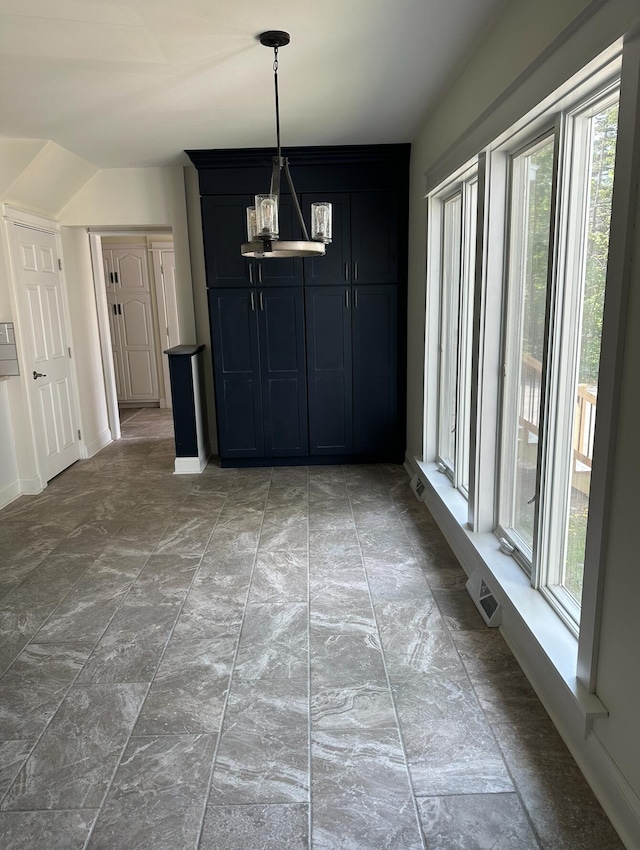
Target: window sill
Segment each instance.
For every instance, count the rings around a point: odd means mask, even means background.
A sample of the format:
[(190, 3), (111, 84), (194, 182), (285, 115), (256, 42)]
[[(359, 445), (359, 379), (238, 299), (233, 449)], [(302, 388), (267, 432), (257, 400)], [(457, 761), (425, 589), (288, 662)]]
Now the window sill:
[(425, 484), (423, 500), (438, 523), (468, 576), (477, 569), (503, 608), (503, 623), (501, 631), (551, 716), (558, 710), (558, 702), (562, 703), (569, 699), (584, 725), (584, 735), (588, 734), (594, 719), (607, 716), (608, 712), (597, 696), (588, 692), (576, 676), (578, 651), (578, 641), (540, 592), (531, 587), (528, 578), (512, 557), (500, 551), (497, 537), (492, 533), (475, 533), (470, 530), (467, 521), (468, 503), (438, 469), (436, 463), (425, 463), (414, 458), (413, 465)]

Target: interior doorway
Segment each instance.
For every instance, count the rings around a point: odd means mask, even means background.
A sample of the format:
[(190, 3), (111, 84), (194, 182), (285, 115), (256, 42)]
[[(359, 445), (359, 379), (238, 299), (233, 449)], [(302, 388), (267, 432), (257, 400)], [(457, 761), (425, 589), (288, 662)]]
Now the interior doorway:
[(162, 352), (179, 343), (173, 234), (170, 229), (122, 231), (109, 229), (89, 233), (97, 310), (109, 424), (113, 439), (121, 438), (121, 414), (128, 410), (144, 407), (171, 408), (168, 357)]

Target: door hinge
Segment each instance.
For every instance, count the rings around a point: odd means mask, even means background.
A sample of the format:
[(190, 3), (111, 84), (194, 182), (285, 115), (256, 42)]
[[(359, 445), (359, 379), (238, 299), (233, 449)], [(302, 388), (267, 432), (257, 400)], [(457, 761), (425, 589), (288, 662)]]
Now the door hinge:
[(78, 439), (81, 439), (81, 431), (79, 428), (77, 431), (78, 437)]
[(59, 270), (62, 270), (62, 261), (59, 257), (58, 259), (58, 266)]
[(68, 347), (68, 352), (69, 358), (72, 358), (72, 352), (70, 347)]

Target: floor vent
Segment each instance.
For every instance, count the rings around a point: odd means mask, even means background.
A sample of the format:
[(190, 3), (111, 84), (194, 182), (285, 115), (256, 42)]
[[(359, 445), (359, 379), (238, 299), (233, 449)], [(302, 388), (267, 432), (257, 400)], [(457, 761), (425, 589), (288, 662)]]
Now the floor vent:
[(486, 623), (490, 627), (498, 627), (501, 623), (501, 617), (502, 609), (501, 605), (485, 581), (477, 570), (472, 573), (466, 584), (466, 587), (481, 615)]
[(419, 501), (423, 501), (423, 494), (425, 490), (425, 485), (424, 483), (417, 474), (412, 477), (410, 482), (410, 486), (414, 494)]

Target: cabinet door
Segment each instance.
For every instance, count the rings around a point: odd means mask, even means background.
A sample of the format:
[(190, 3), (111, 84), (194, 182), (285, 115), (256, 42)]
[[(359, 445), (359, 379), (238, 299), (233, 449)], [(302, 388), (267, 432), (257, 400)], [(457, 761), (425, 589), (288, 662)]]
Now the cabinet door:
[(333, 239), (331, 244), (327, 245), (325, 255), (315, 258), (308, 258), (304, 260), (305, 283), (309, 285), (336, 285), (344, 287), (349, 281), (351, 270), (350, 229), (350, 197), (348, 193), (327, 193), (323, 194), (302, 194), (302, 208), (310, 236), (310, 209), (313, 202), (326, 201), (332, 203), (332, 223)]
[[(280, 259), (255, 260), (255, 268), (253, 282), (261, 285), (290, 286), (294, 285), (301, 286), (303, 282), (303, 273), (302, 260), (298, 258), (284, 258)], [(290, 195), (281, 195), (279, 209), (279, 235), (281, 240), (285, 241), (298, 240), (302, 238), (299, 224)]]
[(351, 255), (354, 284), (389, 284), (398, 282), (398, 200), (395, 192), (386, 191), (355, 193), (351, 194)]
[(213, 357), (219, 451), (221, 458), (248, 457), (262, 457), (264, 448), (260, 387), (256, 301), (256, 291), (246, 288), (209, 290), (209, 307)]
[(354, 394), (354, 453), (359, 454), (377, 454), (391, 457), (397, 453), (399, 441), (397, 399), (398, 395), (397, 378), (397, 288), (393, 286), (359, 286), (353, 288), (354, 301), (353, 310), (353, 372)]
[(257, 291), (260, 364), (264, 433), (264, 455), (276, 457), (308, 455), (308, 445), (303, 292), (301, 288), (280, 287), (276, 288), (261, 288)]
[(231, 196), (206, 196), (201, 199), (203, 232), (207, 287), (246, 286), (254, 281), (250, 279), (250, 266), (253, 271), (253, 261), (244, 259), (241, 254), (241, 245), (247, 241), (246, 224), (246, 208), (254, 203), (250, 195), (233, 195)]
[(346, 286), (308, 287), (305, 292), (308, 371), (309, 434), (311, 455), (351, 454), (353, 450), (352, 361), (351, 356), (351, 288)]

